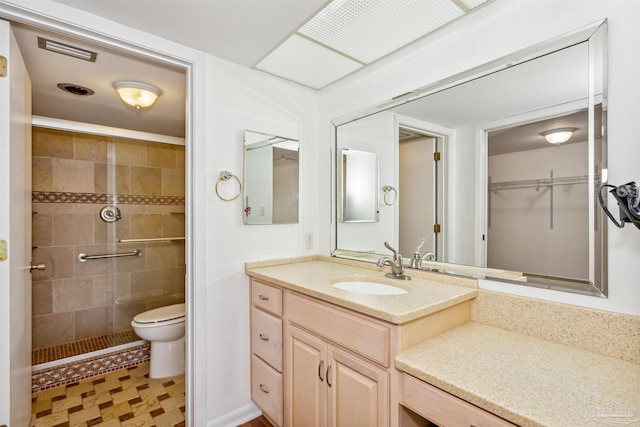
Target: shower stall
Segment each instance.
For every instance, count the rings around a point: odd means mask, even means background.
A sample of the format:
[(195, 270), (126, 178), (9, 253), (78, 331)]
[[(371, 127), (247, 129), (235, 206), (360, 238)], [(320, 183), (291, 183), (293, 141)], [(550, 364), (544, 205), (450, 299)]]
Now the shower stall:
[(133, 332), (130, 322), (136, 314), (156, 307), (185, 302), (185, 146), (118, 137), (98, 135), (33, 126), (33, 259), (46, 265), (46, 270), (33, 272), (33, 369), (50, 364), (115, 352), (123, 348), (145, 345)]

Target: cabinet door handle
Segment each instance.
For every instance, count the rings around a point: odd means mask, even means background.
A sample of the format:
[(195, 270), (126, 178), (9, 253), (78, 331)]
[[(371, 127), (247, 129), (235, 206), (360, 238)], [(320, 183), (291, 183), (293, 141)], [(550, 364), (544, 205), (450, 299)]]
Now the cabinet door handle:
[(259, 294), (259, 299), (264, 301), (268, 301), (269, 299), (269, 297), (262, 294)]
[(269, 337), (264, 334), (260, 333), (262, 334), (259, 334), (260, 339), (264, 341), (269, 341)]
[(259, 387), (261, 391), (267, 394), (271, 393), (270, 392), (263, 384), (260, 384)]
[(319, 363), (318, 370), (318, 376), (322, 383), (324, 380), (324, 379), (321, 375), (321, 369), (324, 363), (324, 361), (322, 358)]
[(326, 376), (327, 383), (330, 388), (332, 385), (332, 383), (330, 381), (330, 373), (332, 366), (330, 363), (327, 368), (325, 378)]

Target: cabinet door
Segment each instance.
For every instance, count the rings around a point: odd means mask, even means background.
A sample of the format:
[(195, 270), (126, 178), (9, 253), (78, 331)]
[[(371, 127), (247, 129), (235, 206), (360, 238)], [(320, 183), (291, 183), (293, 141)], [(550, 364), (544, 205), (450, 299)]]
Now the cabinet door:
[(331, 366), (327, 375), (327, 384), (329, 388), (329, 425), (340, 427), (380, 427), (389, 425), (389, 373), (355, 356), (334, 347), (329, 347), (329, 362)]
[(322, 427), (326, 425), (326, 406), (327, 394), (325, 378), (326, 374), (326, 345), (322, 340), (299, 329), (294, 326), (287, 325), (286, 334), (286, 353), (287, 351), (285, 374), (287, 385), (286, 389), (287, 399), (285, 425), (291, 427)]

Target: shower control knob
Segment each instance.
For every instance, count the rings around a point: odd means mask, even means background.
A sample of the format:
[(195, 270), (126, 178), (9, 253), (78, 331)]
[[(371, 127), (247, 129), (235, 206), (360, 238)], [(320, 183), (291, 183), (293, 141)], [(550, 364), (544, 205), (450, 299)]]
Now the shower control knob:
[(104, 206), (100, 211), (100, 217), (104, 222), (111, 223), (118, 221), (121, 217), (121, 212), (117, 207), (113, 206)]
[(36, 264), (32, 263), (31, 262), (29, 271), (32, 272), (35, 270), (39, 270), (42, 271), (46, 269), (46, 265), (43, 263), (38, 263)]

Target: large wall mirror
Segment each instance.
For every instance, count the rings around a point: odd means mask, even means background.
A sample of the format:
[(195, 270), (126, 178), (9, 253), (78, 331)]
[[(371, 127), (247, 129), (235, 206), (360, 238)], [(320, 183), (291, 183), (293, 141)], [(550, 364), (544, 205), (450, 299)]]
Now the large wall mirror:
[(606, 67), (607, 21), (599, 22), (401, 96), (372, 108), (333, 120), (333, 151), (336, 155), (334, 183), (338, 182), (338, 163), (344, 150), (358, 150), (378, 154), (378, 221), (355, 223), (339, 221), (337, 211), (334, 216), (333, 255), (371, 261), (389, 253), (382, 244), (387, 240), (408, 259), (420, 245), (421, 254), (434, 254), (421, 263), (424, 268), (588, 295), (603, 296), (607, 295), (606, 219), (597, 205), (597, 190), (606, 179), (606, 142), (607, 82)]
[(285, 224), (298, 222), (299, 168), (299, 144), (297, 140), (253, 131), (245, 130), (243, 143), (244, 155), (244, 204), (243, 208), (244, 223), (249, 225), (266, 224)]

